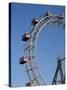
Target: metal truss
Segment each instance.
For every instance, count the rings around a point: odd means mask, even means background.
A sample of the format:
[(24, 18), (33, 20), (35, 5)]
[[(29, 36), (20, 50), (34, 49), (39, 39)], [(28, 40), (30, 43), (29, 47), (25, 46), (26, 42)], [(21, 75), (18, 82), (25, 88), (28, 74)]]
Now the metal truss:
[[(62, 61), (65, 60), (65, 57), (61, 59), (59, 58), (57, 58), (57, 66), (56, 70), (52, 83), (52, 84), (56, 85), (54, 84), (65, 84), (65, 75), (63, 74), (62, 65)], [(60, 78), (62, 79), (58, 80), (57, 81), (58, 74), (60, 71)]]

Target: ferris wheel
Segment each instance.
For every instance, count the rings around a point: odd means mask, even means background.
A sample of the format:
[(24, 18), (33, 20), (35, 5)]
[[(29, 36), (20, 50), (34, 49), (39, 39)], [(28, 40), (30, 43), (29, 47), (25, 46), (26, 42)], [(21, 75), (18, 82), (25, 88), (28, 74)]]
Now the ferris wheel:
[[(54, 23), (59, 23), (57, 24), (63, 26), (64, 29), (65, 25), (65, 21), (64, 16), (63, 17), (60, 13), (60, 15), (56, 15), (49, 12), (46, 12), (46, 13), (42, 15), (39, 17), (35, 18), (32, 20), (33, 28), (30, 32), (26, 32), (22, 37), (22, 41), (26, 42), (25, 43), (24, 52), (25, 52), (23, 57), (20, 58), (20, 64), (24, 64), (26, 68), (27, 76), (28, 74), (29, 82), (25, 85), (28, 86), (35, 86), (42, 85), (46, 85), (46, 83), (43, 79), (43, 78), (40, 73), (39, 69), (37, 65), (36, 55), (37, 41), (39, 34), (42, 29), (42, 28), (47, 27), (45, 26), (51, 23), (53, 24)], [(56, 82), (55, 77), (57, 78), (57, 72), (54, 74), (56, 74), (53, 80), (52, 85), (53, 83), (56, 84), (55, 82), (55, 80)], [(63, 79), (64, 81), (64, 76)]]

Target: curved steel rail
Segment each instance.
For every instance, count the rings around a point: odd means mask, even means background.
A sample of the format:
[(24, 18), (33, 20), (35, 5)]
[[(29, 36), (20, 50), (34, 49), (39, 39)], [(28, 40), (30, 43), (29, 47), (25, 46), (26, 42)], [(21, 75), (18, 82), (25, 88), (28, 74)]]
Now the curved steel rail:
[(25, 64), (26, 68), (26, 69), (28, 76), (31, 86), (42, 85), (46, 85), (45, 82), (41, 76), (41, 75), (38, 68), (36, 58), (36, 49), (37, 41), (39, 34), (42, 29), (43, 28), (47, 25), (51, 23), (56, 23), (60, 24), (64, 26), (64, 21), (65, 23), (63, 15), (62, 17), (59, 15), (50, 15), (52, 16), (47, 16), (40, 18), (39, 22), (34, 26), (30, 33), (31, 37), (26, 43), (24, 50), (25, 52), (25, 56), (27, 56), (31, 57), (31, 60), (27, 60), (29, 61)]

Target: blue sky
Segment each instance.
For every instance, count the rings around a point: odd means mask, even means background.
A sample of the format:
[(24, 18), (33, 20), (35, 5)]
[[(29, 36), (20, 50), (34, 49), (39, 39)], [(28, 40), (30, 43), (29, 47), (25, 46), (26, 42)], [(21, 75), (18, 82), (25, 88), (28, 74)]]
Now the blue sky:
[[(11, 82), (13, 87), (18, 86), (26, 86), (24, 85), (28, 82), (28, 78), (27, 75), (25, 71), (26, 70), (24, 65), (20, 65), (19, 62), (19, 58), (24, 55), (24, 43), (25, 42), (21, 41), (22, 37), (22, 35), (26, 32), (32, 31), (31, 30), (33, 26), (31, 23), (33, 18), (36, 17), (40, 16), (41, 15), (47, 11), (50, 11), (51, 12), (59, 15), (61, 12), (64, 16), (64, 6), (60, 6), (44, 5), (28, 4), (16, 3), (12, 3), (12, 5), (11, 10), (12, 8), (11, 15), (11, 52), (12, 50), (11, 55), (11, 75), (12, 77)], [(56, 25), (51, 24), (53, 25), (49, 24), (51, 25), (46, 26), (41, 32), (39, 36), (38, 41), (36, 52), (37, 58), (37, 63), (41, 74), (43, 78), (46, 83), (47, 84), (51, 84), (56, 68), (57, 64), (57, 57), (60, 56), (62, 58), (64, 55), (64, 51), (65, 53), (64, 48), (65, 48), (64, 45), (64, 32), (63, 28), (59, 27), (55, 24)]]

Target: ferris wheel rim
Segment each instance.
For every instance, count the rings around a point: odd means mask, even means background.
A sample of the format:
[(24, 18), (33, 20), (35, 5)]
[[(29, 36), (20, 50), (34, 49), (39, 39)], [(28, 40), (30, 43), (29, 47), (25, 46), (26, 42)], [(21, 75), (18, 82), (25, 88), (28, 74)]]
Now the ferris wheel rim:
[[(36, 30), (37, 25), (38, 26), (40, 22), (43, 22), (41, 21), (45, 19), (43, 17), (38, 24), (37, 24), (33, 30), (31, 37), (32, 37), (30, 43), (31, 45), (33, 41), (32, 42), (33, 35), (34, 37), (34, 33)], [(47, 25), (47, 23), (49, 23), (53, 21), (49, 21), (43, 24), (45, 26), (42, 27), (41, 28), (38, 33), (40, 33), (41, 30), (43, 30), (41, 29)], [(37, 65), (36, 58), (36, 44), (35, 47), (35, 51), (34, 49), (35, 53), (35, 61), (36, 65)], [(39, 71), (38, 66), (37, 66), (37, 70), (39, 73), (41, 75)], [(57, 15), (53, 16), (54, 17), (58, 17), (60, 16), (55, 16)], [(62, 21), (57, 19), (56, 20), (58, 21)], [(30, 61), (32, 65), (34, 64)], [(34, 68), (31, 67), (33, 70), (34, 71)], [(37, 38), (34, 40), (37, 41)], [(54, 22), (55, 20), (55, 19), (53, 20)], [(26, 69), (27, 69), (27, 68), (26, 67)], [(34, 73), (35, 73), (36, 72), (34, 72)], [(52, 16), (51, 16), (51, 17), (52, 17)], [(45, 25), (45, 24), (46, 24), (46, 25)]]

